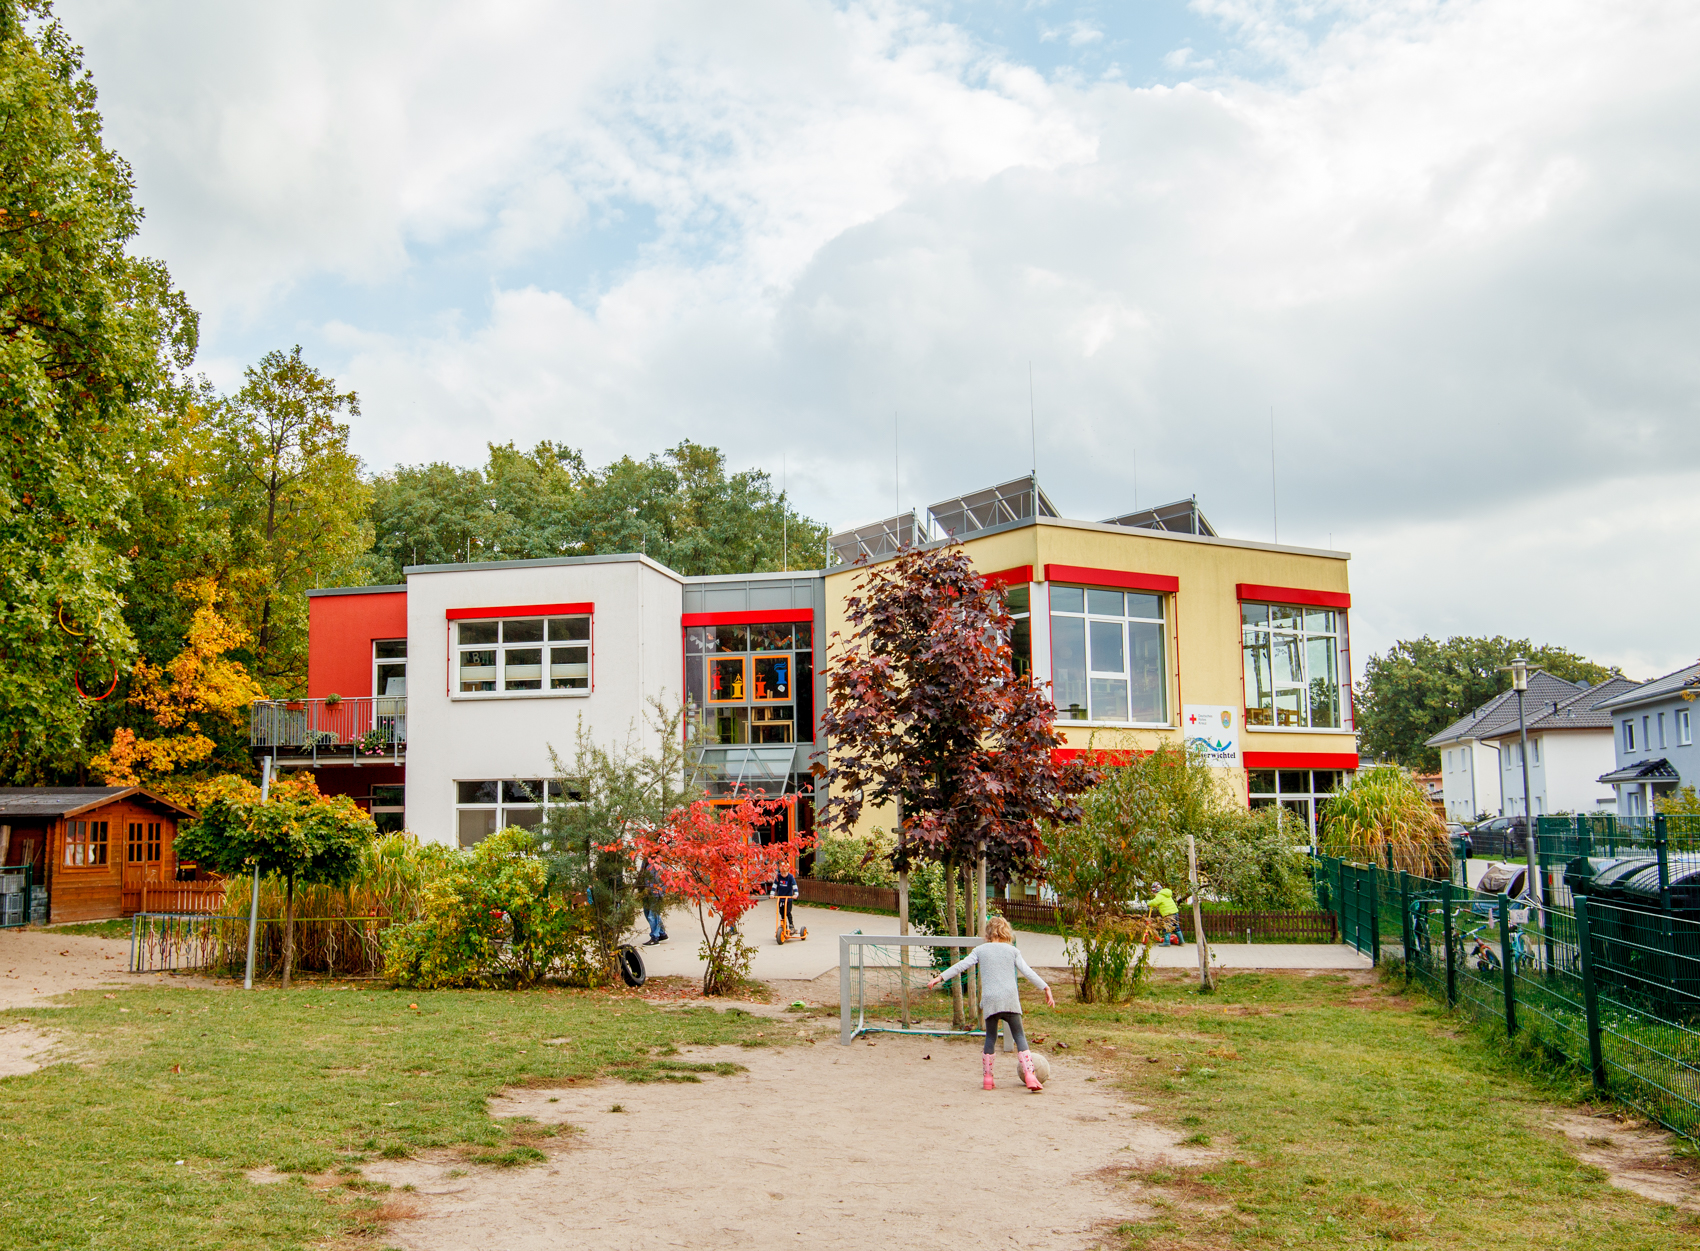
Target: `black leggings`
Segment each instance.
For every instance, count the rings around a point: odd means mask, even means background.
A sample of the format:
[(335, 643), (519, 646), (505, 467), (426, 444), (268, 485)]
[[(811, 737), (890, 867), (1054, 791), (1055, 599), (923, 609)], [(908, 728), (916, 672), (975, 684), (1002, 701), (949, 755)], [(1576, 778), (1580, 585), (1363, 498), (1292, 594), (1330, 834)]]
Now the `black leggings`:
[(989, 1055), (994, 1054), (998, 1033), (998, 1023), (1002, 1020), (1007, 1026), (1017, 1051), (1027, 1051), (1028, 1047), (1022, 1024), (1022, 1015), (1019, 1011), (988, 1014), (985, 1019), (985, 1039), (983, 1049), (984, 1054)]

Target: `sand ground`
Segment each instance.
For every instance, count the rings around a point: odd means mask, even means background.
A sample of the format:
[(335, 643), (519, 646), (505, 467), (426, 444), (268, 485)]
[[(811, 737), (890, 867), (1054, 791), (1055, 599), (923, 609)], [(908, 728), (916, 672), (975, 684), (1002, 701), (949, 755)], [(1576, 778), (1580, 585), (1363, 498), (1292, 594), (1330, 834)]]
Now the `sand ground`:
[(746, 1072), (689, 1084), (598, 1083), (575, 1088), (511, 1090), (491, 1102), (492, 1114), (574, 1127), (546, 1165), (528, 1169), (468, 1168), (449, 1157), (369, 1164), (368, 1178), (415, 1188), (387, 1241), (407, 1251), (445, 1251), (488, 1243), (513, 1249), (801, 1247), (863, 1251), (870, 1246), (1077, 1248), (1099, 1247), (1117, 1225), (1149, 1215), (1140, 1192), (1125, 1180), (1128, 1169), (1160, 1162), (1191, 1163), (1208, 1158), (1140, 1115), (1146, 1110), (1123, 1099), (1085, 1062), (1056, 1057), (1045, 1093), (1031, 1096), (1019, 1083), (1013, 1056), (999, 1055), (997, 1091), (981, 1091), (978, 1046), (891, 1035), (843, 1048), (821, 1025), (774, 1019), (774, 1031), (811, 1039), (785, 1047), (692, 1049), (688, 1058), (746, 1065)]

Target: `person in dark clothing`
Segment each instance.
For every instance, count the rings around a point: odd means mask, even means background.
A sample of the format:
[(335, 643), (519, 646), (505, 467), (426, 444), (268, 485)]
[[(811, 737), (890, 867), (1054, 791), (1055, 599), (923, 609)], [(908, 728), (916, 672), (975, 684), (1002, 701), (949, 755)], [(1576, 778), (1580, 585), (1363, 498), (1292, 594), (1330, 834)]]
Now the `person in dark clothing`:
[(664, 902), (659, 875), (651, 861), (644, 860), (640, 870), (638, 882), (643, 898), (643, 912), (650, 929), (650, 937), (644, 945), (653, 945), (667, 940), (662, 917)]

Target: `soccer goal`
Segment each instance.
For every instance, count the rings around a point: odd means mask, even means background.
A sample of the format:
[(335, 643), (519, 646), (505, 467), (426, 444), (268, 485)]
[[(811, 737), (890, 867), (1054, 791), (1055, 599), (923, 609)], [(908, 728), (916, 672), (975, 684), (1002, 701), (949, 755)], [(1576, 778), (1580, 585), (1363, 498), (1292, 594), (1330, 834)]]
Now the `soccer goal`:
[[(878, 1032), (933, 1036), (979, 1034), (978, 1030), (959, 1031), (950, 1027), (948, 1002), (925, 988), (934, 975), (933, 954), (937, 948), (958, 948), (962, 954), (985, 941), (978, 937), (870, 935), (857, 932), (839, 935), (840, 969), (841, 1044), (850, 1045), (860, 1034)], [(929, 1027), (921, 1018), (938, 1016), (942, 1005), (946, 1022)]]

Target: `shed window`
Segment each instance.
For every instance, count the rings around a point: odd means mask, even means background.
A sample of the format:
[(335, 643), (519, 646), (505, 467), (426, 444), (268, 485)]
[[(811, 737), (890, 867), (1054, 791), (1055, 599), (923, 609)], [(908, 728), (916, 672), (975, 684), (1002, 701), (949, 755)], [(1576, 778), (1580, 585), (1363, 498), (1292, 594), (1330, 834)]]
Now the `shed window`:
[(105, 821), (72, 820), (66, 823), (65, 850), (65, 864), (69, 867), (98, 867), (108, 864), (108, 839), (109, 823)]

